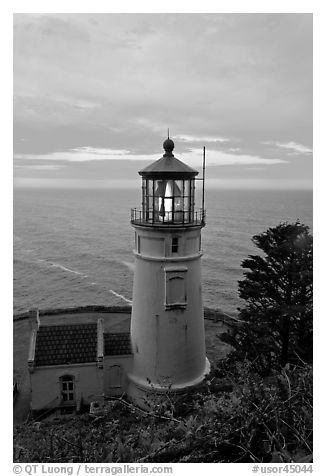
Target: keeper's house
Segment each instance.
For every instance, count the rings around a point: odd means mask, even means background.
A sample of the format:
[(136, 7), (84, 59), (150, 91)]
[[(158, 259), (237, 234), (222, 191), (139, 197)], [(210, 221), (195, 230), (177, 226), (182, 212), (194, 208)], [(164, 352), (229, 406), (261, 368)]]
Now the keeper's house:
[(31, 409), (34, 413), (44, 409), (59, 408), (64, 413), (70, 413), (76, 411), (84, 404), (88, 405), (93, 401), (105, 396), (117, 396), (127, 391), (128, 382), (127, 375), (130, 370), (132, 356), (129, 332), (105, 332), (102, 317), (95, 322), (53, 325), (53, 317), (49, 325), (46, 318), (41, 322), (38, 316), (37, 325), (32, 334), (28, 362), (32, 390)]

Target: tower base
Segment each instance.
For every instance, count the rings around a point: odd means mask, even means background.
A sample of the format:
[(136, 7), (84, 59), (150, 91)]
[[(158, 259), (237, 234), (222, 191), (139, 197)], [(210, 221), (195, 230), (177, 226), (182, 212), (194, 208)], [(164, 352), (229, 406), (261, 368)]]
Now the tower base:
[(132, 374), (129, 375), (128, 396), (133, 403), (139, 407), (146, 410), (153, 410), (157, 409), (167, 401), (177, 401), (179, 397), (183, 396), (187, 393), (200, 388), (204, 380), (210, 374), (210, 362), (206, 357), (205, 368), (201, 375), (195, 379), (181, 384), (169, 384), (169, 382), (163, 382), (160, 384), (143, 380)]

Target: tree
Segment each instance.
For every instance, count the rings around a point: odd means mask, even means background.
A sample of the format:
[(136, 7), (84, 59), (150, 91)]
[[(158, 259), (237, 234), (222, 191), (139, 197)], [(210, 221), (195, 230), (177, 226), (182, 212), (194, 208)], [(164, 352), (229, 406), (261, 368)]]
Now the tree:
[(240, 310), (240, 318), (244, 323), (239, 332), (239, 346), (250, 360), (255, 359), (261, 368), (268, 372), (274, 364), (284, 367), (293, 357), (308, 360), (312, 358), (312, 272), (313, 268), (312, 251), (312, 237), (309, 232), (309, 228), (298, 221), (292, 224), (282, 223), (261, 234), (253, 236), (253, 241), (262, 253), (258, 255), (251, 255), (242, 262), (241, 266), (248, 270), (244, 272), (245, 278), (239, 282), (239, 296), (246, 301), (246, 306)]

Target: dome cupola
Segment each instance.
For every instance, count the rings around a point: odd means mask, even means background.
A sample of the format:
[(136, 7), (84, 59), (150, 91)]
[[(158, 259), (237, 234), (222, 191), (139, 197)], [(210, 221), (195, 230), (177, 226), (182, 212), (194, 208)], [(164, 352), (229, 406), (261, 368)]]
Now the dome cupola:
[(173, 156), (172, 151), (173, 153), (174, 146), (174, 142), (169, 138), (163, 142), (163, 148), (165, 151), (164, 157), (165, 156)]

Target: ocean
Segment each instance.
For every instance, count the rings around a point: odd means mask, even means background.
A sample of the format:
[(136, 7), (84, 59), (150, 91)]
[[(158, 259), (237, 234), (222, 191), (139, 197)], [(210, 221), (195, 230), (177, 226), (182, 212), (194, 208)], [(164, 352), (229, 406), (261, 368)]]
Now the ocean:
[[(83, 190), (49, 189), (30, 189), (16, 188), (14, 192), (14, 285), (13, 290), (15, 314), (33, 308), (57, 308), (87, 305), (120, 305), (131, 303), (132, 297), (134, 232), (130, 222), (130, 209), (140, 205), (140, 190), (110, 190), (88, 189)], [(244, 305), (238, 297), (238, 280), (243, 278), (242, 261), (250, 254), (258, 254), (251, 240), (252, 236), (285, 221), (292, 222), (298, 219), (312, 229), (312, 191), (213, 190), (209, 189), (206, 195), (207, 225), (202, 231), (202, 245), (204, 254), (202, 262), (203, 297), (205, 306), (218, 309), (233, 316), (237, 315), (237, 307)]]

